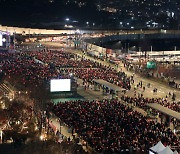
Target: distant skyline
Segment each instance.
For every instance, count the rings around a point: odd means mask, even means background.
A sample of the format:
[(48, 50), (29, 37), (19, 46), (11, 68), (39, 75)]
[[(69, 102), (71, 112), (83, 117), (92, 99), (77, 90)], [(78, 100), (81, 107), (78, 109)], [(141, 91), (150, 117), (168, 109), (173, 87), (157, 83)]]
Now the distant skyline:
[[(126, 29), (142, 29), (140, 28), (149, 29), (161, 29), (159, 28), (168, 29), (179, 29), (180, 25), (180, 0), (107, 0), (43, 0), (0, 0), (0, 24), (4, 25), (13, 26), (29, 27), (40, 28), (53, 28), (58, 29), (75, 27), (80, 28), (87, 28)], [(70, 19), (67, 22), (66, 18)]]

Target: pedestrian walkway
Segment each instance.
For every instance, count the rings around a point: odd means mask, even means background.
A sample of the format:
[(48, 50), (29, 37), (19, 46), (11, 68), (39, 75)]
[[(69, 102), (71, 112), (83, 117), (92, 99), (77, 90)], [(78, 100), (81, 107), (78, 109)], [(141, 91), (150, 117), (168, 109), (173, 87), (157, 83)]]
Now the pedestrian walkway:
[[(164, 98), (170, 93), (168, 92), (174, 93), (176, 96), (176, 101), (180, 101), (180, 91), (179, 91), (175, 89), (170, 87), (164, 83), (160, 82), (158, 81), (160, 80), (154, 81), (156, 80), (152, 79), (145, 78), (139, 75), (129, 71), (124, 67), (123, 63), (120, 63), (118, 67), (113, 64), (110, 63), (106, 61), (103, 61), (99, 59), (94, 59), (94, 58), (87, 55), (86, 55), (79, 50), (70, 49), (68, 48), (67, 50), (72, 53), (78, 54), (77, 55), (85, 58), (94, 61), (98, 62), (106, 66), (109, 66), (118, 70), (118, 71), (122, 71), (126, 73), (129, 76), (134, 76), (134, 80), (135, 80), (134, 84), (132, 86), (131, 90), (130, 90), (126, 93), (131, 96), (133, 95), (134, 91), (134, 87), (141, 81), (143, 82), (143, 86), (147, 87), (147, 84), (150, 83), (150, 88), (146, 88), (145, 92), (144, 90), (144, 93), (142, 88), (138, 88), (137, 91), (137, 93), (143, 93), (144, 98), (145, 97), (151, 98), (155, 98), (159, 97)], [(154, 95), (153, 90), (155, 88), (157, 88), (157, 95)], [(171, 101), (172, 101), (172, 99), (168, 97), (168, 100)]]
[(94, 87), (92, 84), (91, 88), (84, 89), (86, 88), (83, 86), (83, 81), (82, 79), (78, 79), (77, 81), (78, 85), (79, 85), (77, 90), (78, 94), (85, 98), (85, 99), (90, 100), (97, 100), (95, 99), (100, 100), (110, 98), (111, 98), (111, 97), (110, 93), (109, 95), (107, 94), (108, 95), (103, 95), (102, 96), (103, 92), (101, 89), (98, 91), (94, 91)]

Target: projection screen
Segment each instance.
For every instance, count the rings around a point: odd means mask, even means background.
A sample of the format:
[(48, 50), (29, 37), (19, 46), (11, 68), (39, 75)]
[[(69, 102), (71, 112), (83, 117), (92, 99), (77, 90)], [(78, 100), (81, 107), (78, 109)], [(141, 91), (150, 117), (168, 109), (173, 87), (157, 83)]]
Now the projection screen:
[(71, 91), (71, 80), (69, 79), (52, 79), (54, 80), (50, 80), (50, 92), (60, 92), (67, 91)]

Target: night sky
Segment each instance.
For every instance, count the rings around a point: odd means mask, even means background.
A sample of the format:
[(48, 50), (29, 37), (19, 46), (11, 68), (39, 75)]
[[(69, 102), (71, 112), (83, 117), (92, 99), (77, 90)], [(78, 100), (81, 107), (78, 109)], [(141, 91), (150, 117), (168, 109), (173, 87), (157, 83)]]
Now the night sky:
[[(101, 28), (105, 27), (106, 29), (110, 28), (127, 29), (155, 28), (174, 29), (180, 29), (180, 0), (0, 0), (0, 24), (3, 25), (14, 26), (48, 28), (52, 28), (59, 29), (66, 24), (65, 18), (69, 18), (70, 20), (68, 24), (79, 27), (92, 28)], [(90, 23), (87, 25), (86, 23)]]
[[(95, 6), (92, 0), (86, 2), (89, 3), (85, 6), (80, 8), (77, 4), (73, 3), (70, 3), (66, 5), (66, 0), (54, 0), (56, 1), (50, 0), (0, 0), (0, 23), (4, 25), (23, 25), (21, 26), (27, 25), (31, 25), (43, 23), (60, 22), (64, 22), (65, 18), (71, 18), (72, 21), (79, 21), (77, 22), (84, 21), (85, 23), (86, 19), (87, 19), (91, 21), (97, 20), (97, 15)], [(91, 13), (90, 10), (94, 10)]]

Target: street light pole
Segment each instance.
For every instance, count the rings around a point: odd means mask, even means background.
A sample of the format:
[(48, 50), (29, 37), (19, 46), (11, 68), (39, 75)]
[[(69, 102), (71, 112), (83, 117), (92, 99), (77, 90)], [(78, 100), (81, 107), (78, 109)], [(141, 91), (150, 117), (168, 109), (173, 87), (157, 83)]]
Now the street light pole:
[(15, 48), (15, 33), (16, 33), (14, 28), (14, 36), (13, 40), (14, 44), (14, 50)]
[(176, 45), (175, 47), (174, 45), (174, 51), (178, 50), (177, 49)]
[(153, 49), (152, 46), (151, 44), (151, 46), (151, 54)]
[(141, 47), (139, 47), (139, 61), (141, 57)]
[(129, 42), (128, 44), (128, 53), (129, 51)]
[(29, 41), (30, 39), (30, 28), (29, 30)]

